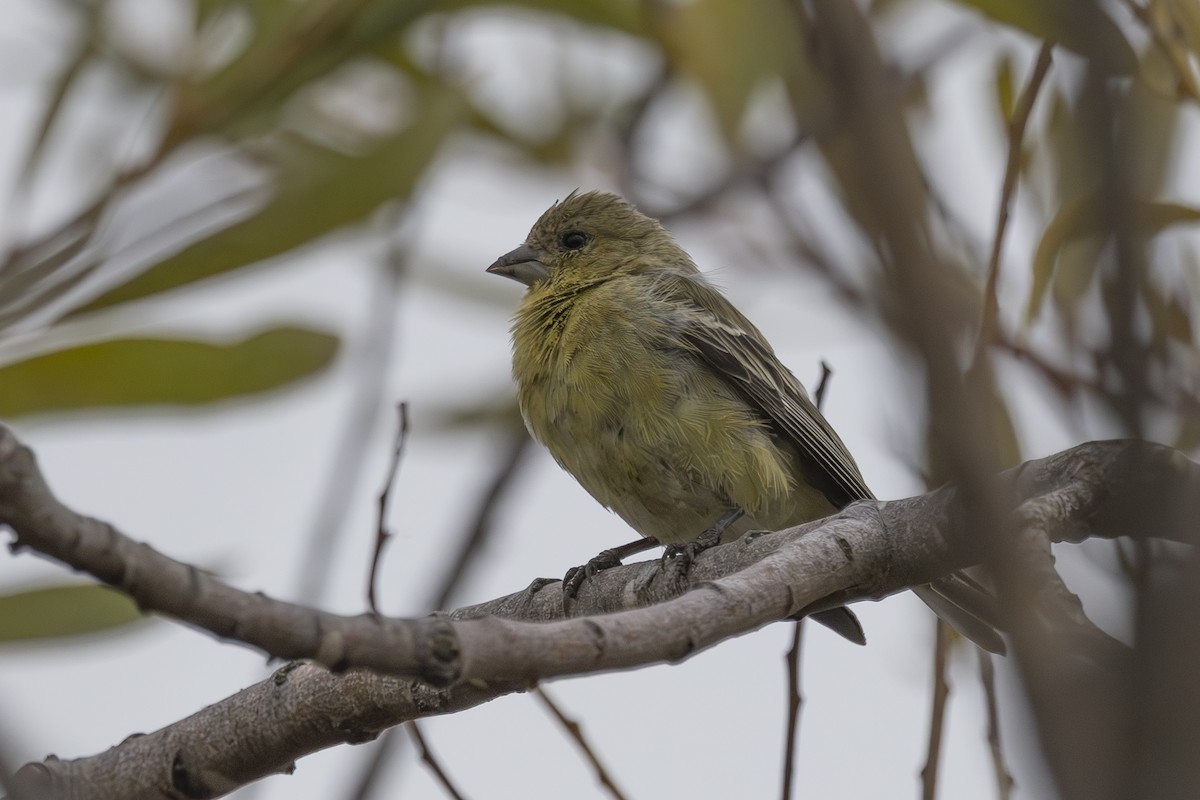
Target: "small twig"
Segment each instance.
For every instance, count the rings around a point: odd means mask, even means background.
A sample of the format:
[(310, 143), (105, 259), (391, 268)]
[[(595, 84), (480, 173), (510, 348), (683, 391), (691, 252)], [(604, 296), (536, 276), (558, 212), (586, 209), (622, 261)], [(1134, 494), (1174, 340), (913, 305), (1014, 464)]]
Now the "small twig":
[(803, 697), (800, 685), (801, 676), (800, 669), (800, 660), (804, 626), (802, 619), (796, 621), (793, 627), (793, 637), (791, 646), (786, 657), (787, 675), (788, 710), (785, 746), (785, 759), (783, 773), (781, 796), (784, 800), (789, 800), (792, 795), (792, 787), (800, 711), (803, 704)]
[[(800, 664), (803, 633), (803, 618), (794, 624), (792, 642), (786, 657), (788, 710), (785, 739), (785, 757), (783, 771), (781, 796), (784, 800), (788, 800), (791, 796), (800, 713), (803, 702)], [(821, 373), (814, 395), (814, 401), (818, 409), (822, 407), (833, 371), (826, 361), (820, 360)]]
[(991, 654), (981, 648), (975, 648), (979, 658), (980, 676), (985, 694), (987, 721), (987, 738), (990, 748), (997, 785), (997, 800), (1010, 800), (1015, 781), (1008, 769), (1003, 752), (999, 729), (999, 719), (995, 681), (994, 665)]
[[(482, 494), (476, 511), (460, 540), (457, 555), (424, 606), (430, 609), (445, 609), (487, 540), (495, 529), (492, 523), (495, 510), (506, 495), (520, 469), (532, 441), (522, 425), (516, 425), (509, 449), (497, 465), (492, 481)], [(405, 740), (391, 731), (383, 734), (373, 746), (375, 751), (373, 757), (367, 761), (347, 800), (368, 800), (376, 795), (385, 768), (390, 764)]]
[(946, 705), (949, 689), (946, 679), (946, 664), (948, 656), (950, 638), (948, 626), (939, 617), (936, 621), (936, 643), (934, 655), (933, 693), (930, 729), (926, 763), (921, 772), (923, 800), (932, 800), (936, 797), (938, 770), (940, 759)]
[(832, 375), (832, 370), (826, 361), (821, 360), (820, 365), (822, 372), (817, 385), (814, 395), (814, 402), (818, 409), (822, 409), (825, 395), (828, 387), (828, 383)]
[(597, 778), (600, 782), (616, 800), (625, 800), (625, 796), (615, 784), (593, 749), (584, 736), (580, 724), (566, 716), (540, 686), (535, 686), (532, 692), (546, 707), (562, 726), (569, 732), (592, 766), (596, 773)]
[(989, 261), (980, 325), (973, 355), (971, 371), (978, 366), (984, 351), (996, 338), (998, 307), (997, 286), (1003, 242), (1009, 218), (1011, 203), (1019, 175), (1023, 140), (1026, 126), (1039, 91), (1052, 62), (1053, 43), (1047, 40), (1042, 45), (1030, 77), (1015, 106), (1008, 128), (1008, 153), (999, 205), (996, 229)]
[(430, 769), (447, 794), (456, 800), (464, 800), (464, 796), (450, 781), (448, 776), (430, 749), (420, 730), (419, 725), (413, 720), (404, 725), (414, 741), (422, 760)]
[(391, 492), (394, 485), (409, 432), (409, 423), (407, 402), (400, 402), (397, 407), (399, 420), (399, 424), (388, 474), (378, 500), (378, 515), (376, 540), (369, 573), (367, 599), (373, 613), (380, 614), (377, 603), (376, 592), (377, 574), (383, 548), (392, 535), (386, 528), (387, 511), (390, 505)]

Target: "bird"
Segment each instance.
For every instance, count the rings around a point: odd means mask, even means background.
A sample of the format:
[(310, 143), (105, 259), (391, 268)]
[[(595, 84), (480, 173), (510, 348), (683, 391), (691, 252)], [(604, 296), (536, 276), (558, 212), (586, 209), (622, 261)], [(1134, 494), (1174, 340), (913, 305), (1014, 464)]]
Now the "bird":
[[(855, 501), (874, 498), (850, 452), (792, 372), (779, 360), (766, 338), (708, 279), (662, 225), (614, 193), (576, 190), (541, 214), (523, 243), (488, 266), (487, 272), (513, 279), (527, 287), (512, 322), (513, 373), (520, 410), (530, 433), (593, 498), (619, 516), (641, 536), (687, 554), (759, 530), (778, 530), (831, 515)], [(1004, 641), (989, 618), (987, 591), (970, 577), (958, 573), (914, 591), (957, 631), (991, 652), (1004, 652)], [(849, 640), (865, 645), (863, 630), (851, 611), (839, 607), (812, 616)], [(615, 564), (631, 551), (616, 549), (593, 559), (586, 573)]]

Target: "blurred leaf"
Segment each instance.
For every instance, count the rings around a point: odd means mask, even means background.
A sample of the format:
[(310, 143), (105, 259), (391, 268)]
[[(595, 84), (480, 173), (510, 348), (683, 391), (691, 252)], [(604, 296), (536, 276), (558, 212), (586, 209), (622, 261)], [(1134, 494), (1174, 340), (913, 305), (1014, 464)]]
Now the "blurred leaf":
[(1180, 97), (1180, 77), (1169, 53), (1156, 41), (1153, 46), (1146, 48), (1140, 64), (1138, 76), (1143, 84), (1150, 90), (1170, 101), (1178, 101)]
[[(21, 192), (27, 189), (45, 153), (51, 131), (60, 117), (67, 97), (76, 86), (82, 82), (81, 77), (91, 63), (94, 52), (94, 40), (89, 35), (80, 37), (78, 48), (67, 63), (55, 82), (32, 138), (32, 146), (20, 165), (20, 171), (14, 184)], [(84, 30), (90, 31), (95, 30), (97, 6), (91, 7), (84, 4), (83, 8), (88, 18), (82, 21)]]
[(960, 5), (974, 8), (995, 20), (1020, 29), (1039, 39), (1053, 41), (1096, 61), (1118, 74), (1130, 74), (1136, 70), (1138, 62), (1135, 52), (1116, 23), (1103, 11), (1101, 5), (1087, 0), (958, 0)]
[(1184, 416), (1172, 446), (1185, 453), (1190, 453), (1200, 447), (1200, 415), (1194, 415)]
[(1110, 238), (1099, 233), (1084, 233), (1065, 242), (1058, 253), (1056, 262), (1052, 270), (1051, 295), (1055, 306), (1066, 317), (1074, 316), (1079, 310), (1082, 297), (1092, 285), (1105, 255), (1105, 247), (1110, 245)]
[(748, 102), (765, 79), (772, 76), (782, 77), (794, 73), (802, 61), (797, 57), (805, 50), (798, 36), (796, 21), (784, 3), (777, 0), (759, 0), (749, 3), (738, 0), (694, 0), (687, 3), (669, 5), (665, 8), (662, 29), (663, 44), (672, 60), (684, 71), (693, 76), (705, 91), (726, 141), (734, 141)]
[(564, 14), (584, 23), (605, 26), (636, 35), (646, 35), (647, 15), (644, 4), (639, 0), (444, 0), (438, 6), (439, 10), (456, 10), (481, 7), (499, 7), (510, 6)]
[(130, 598), (111, 588), (97, 584), (69, 584), (39, 588), (0, 596), (0, 642), (14, 642), (62, 637), (99, 632), (147, 619)]
[(1195, 54), (1200, 55), (1200, 5), (1193, 0), (1164, 0), (1166, 1), (1153, 3), (1154, 11), (1164, 10), (1169, 13), (1173, 21), (1184, 35), (1188, 48)]
[(1057, 194), (1055, 205), (1064, 205), (1071, 199), (1097, 191), (1101, 173), (1095, 166), (1104, 162), (1105, 155), (1100, 148), (1097, 134), (1082, 123), (1077, 105), (1062, 88), (1055, 88), (1046, 99), (1049, 107), (1045, 138), (1048, 146), (1037, 148), (1039, 159), (1038, 171), (1045, 175), (1055, 175), (1052, 184)]
[(166, 152), (199, 135), (217, 132), (246, 136), (275, 128), (277, 110), (300, 88), (373, 49), (380, 42), (396, 36), (434, 5), (434, 0), (410, 0), (401, 4), (390, 0), (345, 0), (316, 3), (298, 3), (285, 0), (259, 0), (248, 5), (254, 21), (254, 37), (240, 54), (227, 65), (200, 80), (176, 86), (172, 114), (162, 147)]
[(339, 346), (336, 336), (301, 328), (279, 326), (230, 345), (183, 339), (123, 339), (94, 343), (29, 358), (0, 368), (0, 418), (33, 413), (146, 405), (199, 405), (275, 389), (317, 373), (331, 362)]
[(410, 128), (384, 140), (363, 155), (351, 155), (325, 148), (292, 136), (277, 143), (275, 153), (279, 175), (274, 199), (257, 214), (192, 244), (68, 314), (68, 318), (173, 289), (263, 261), (296, 248), (342, 226), (361, 221), (384, 202), (409, 195), (465, 108), (456, 93), (432, 90), (420, 110), (420, 117)]
[(265, 3), (261, 2), (245, 2), (245, 0), (194, 0), (195, 15), (198, 22), (203, 23), (218, 13), (226, 11), (233, 7), (241, 7), (249, 11), (253, 6), (255, 11)]
[(1179, 131), (1182, 108), (1180, 103), (1169, 100), (1154, 92), (1143, 81), (1133, 81), (1118, 114), (1122, 124), (1118, 129), (1122, 151), (1121, 155), (1127, 162), (1122, 172), (1131, 180), (1130, 192), (1135, 196), (1152, 197), (1159, 195), (1177, 153), (1175, 144)]
[[(971, 405), (989, 416), (994, 451), (1000, 465), (1007, 468), (1020, 464), (1022, 460), (1019, 442), (1007, 403), (995, 378), (995, 373), (982, 362), (976, 362), (966, 373), (964, 377), (969, 394), (974, 400)], [(952, 476), (939, 475), (940, 481), (953, 480)]]
[(1187, 97), (1195, 101), (1200, 99), (1200, 78), (1197, 74), (1196, 57), (1200, 52), (1200, 8), (1194, 0), (1152, 0), (1147, 6), (1142, 17), (1154, 35), (1154, 47), (1148, 49), (1146, 61), (1156, 54), (1162, 54), (1169, 64), (1172, 75), (1169, 97)]
[(1001, 118), (1006, 124), (1011, 120), (1015, 105), (1015, 88), (1016, 83), (1015, 70), (1015, 63), (1010, 54), (1006, 53), (1001, 59), (996, 62), (993, 79), (997, 103)]
[[(1062, 252), (1069, 243), (1085, 236), (1093, 236), (1106, 233), (1101, 226), (1101, 200), (1093, 194), (1074, 198), (1065, 204), (1044, 231), (1035, 253), (1032, 267), (1033, 282), (1025, 314), (1025, 325), (1032, 323), (1038, 315), (1046, 291), (1054, 275)], [(1151, 235), (1179, 223), (1200, 221), (1200, 209), (1175, 203), (1135, 201), (1133, 227), (1142, 234)]]
[(1193, 329), (1189, 304), (1178, 296), (1165, 297), (1159, 288), (1147, 282), (1142, 286), (1142, 298), (1149, 313), (1153, 329), (1157, 334), (1189, 345), (1193, 339)]

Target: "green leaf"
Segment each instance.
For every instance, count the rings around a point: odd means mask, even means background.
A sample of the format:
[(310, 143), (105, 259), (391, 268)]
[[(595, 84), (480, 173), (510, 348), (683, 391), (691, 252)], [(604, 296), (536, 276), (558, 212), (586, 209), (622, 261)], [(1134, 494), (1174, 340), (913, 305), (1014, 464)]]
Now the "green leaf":
[(201, 405), (278, 388), (318, 372), (330, 363), (338, 348), (338, 338), (326, 333), (295, 327), (277, 327), (230, 344), (181, 339), (122, 339), (81, 345), (0, 367), (0, 418), (34, 413), (151, 405)]
[(1137, 70), (1138, 60), (1135, 52), (1116, 23), (1092, 0), (959, 0), (959, 4), (976, 9), (992, 19), (1020, 29), (1039, 39), (1055, 42), (1104, 65), (1114, 72), (1127, 75)]
[[(1104, 233), (1101, 227), (1101, 204), (1098, 195), (1092, 194), (1074, 198), (1066, 203), (1046, 228), (1035, 252), (1032, 268), (1033, 281), (1025, 314), (1025, 324), (1029, 325), (1037, 318), (1047, 289), (1055, 275), (1064, 248), (1079, 239)], [(1200, 209), (1175, 203), (1134, 201), (1133, 228), (1145, 235), (1155, 234), (1175, 224), (1200, 221)]]
[(1011, 121), (1016, 102), (1016, 79), (1015, 75), (1016, 67), (1014, 60), (1009, 54), (1005, 54), (995, 65), (993, 80), (995, 91), (995, 96), (1001, 119), (1006, 123)]
[(742, 0), (694, 0), (687, 3), (666, 5), (663, 11), (663, 45), (668, 55), (704, 89), (726, 141), (734, 141), (748, 102), (767, 78), (794, 74), (804, 62), (799, 56), (805, 51), (793, 13), (779, 0), (757, 0), (747, 3)]
[(645, 34), (647, 22), (650, 16), (641, 0), (443, 0), (437, 5), (440, 11), (466, 9), (476, 7), (496, 7), (511, 6), (562, 14), (584, 23), (609, 27), (636, 35)]
[(23, 591), (0, 596), (0, 642), (16, 642), (72, 636), (106, 631), (145, 619), (132, 600), (114, 589), (98, 584), (66, 584)]
[(1187, 416), (1181, 422), (1172, 445), (1176, 449), (1186, 453), (1191, 453), (1200, 447), (1200, 418), (1193, 416)]
[(419, 119), (407, 129), (380, 142), (362, 155), (342, 153), (295, 137), (280, 138), (274, 153), (278, 174), (274, 199), (255, 215), (193, 243), (68, 314), (68, 318), (142, 298), (236, 270), (292, 250), (338, 228), (361, 221), (386, 201), (409, 195), (465, 108), (457, 93), (432, 90), (417, 111)]

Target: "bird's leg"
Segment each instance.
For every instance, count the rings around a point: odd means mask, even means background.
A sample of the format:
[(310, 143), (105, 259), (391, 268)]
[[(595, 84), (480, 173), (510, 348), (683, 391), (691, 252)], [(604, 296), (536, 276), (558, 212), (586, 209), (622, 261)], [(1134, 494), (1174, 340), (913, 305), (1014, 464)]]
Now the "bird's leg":
[(670, 545), (665, 548), (662, 558), (662, 564), (665, 570), (668, 561), (674, 561), (680, 570), (682, 575), (686, 575), (693, 561), (698, 554), (719, 544), (723, 535), (733, 523), (743, 516), (744, 512), (740, 509), (735, 508), (726, 512), (710, 527), (701, 533), (694, 541), (679, 545)]
[(604, 550), (584, 565), (570, 569), (563, 580), (563, 588), (564, 606), (577, 595), (579, 589), (585, 581), (602, 571), (620, 565), (625, 558), (659, 546), (659, 542), (653, 538), (646, 537), (617, 547)]

